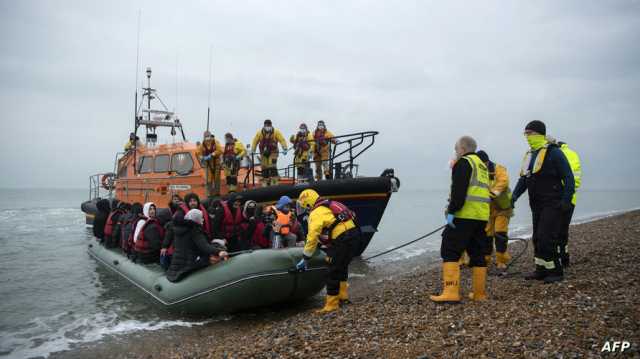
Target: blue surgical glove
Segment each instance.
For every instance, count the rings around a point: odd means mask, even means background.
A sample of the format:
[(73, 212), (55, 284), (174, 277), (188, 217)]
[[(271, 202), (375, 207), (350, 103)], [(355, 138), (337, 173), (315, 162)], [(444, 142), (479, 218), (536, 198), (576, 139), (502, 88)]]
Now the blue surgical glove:
[(303, 257), (296, 265), (296, 269), (299, 271), (306, 271), (308, 267), (307, 264), (307, 260), (304, 258)]
[(212, 157), (212, 155), (207, 155), (202, 158), (206, 161), (211, 159)]
[(446, 217), (446, 221), (448, 226), (455, 229), (456, 227), (454, 223), (454, 218), (455, 218), (454, 214), (449, 213)]
[(283, 155), (285, 155), (286, 156), (288, 152), (288, 149), (285, 148), (283, 151)]

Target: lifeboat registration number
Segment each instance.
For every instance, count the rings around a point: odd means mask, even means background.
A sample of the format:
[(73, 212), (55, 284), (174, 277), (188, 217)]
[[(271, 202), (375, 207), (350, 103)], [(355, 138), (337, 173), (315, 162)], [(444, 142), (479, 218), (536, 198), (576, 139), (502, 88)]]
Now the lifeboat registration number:
[(172, 191), (186, 191), (191, 190), (191, 185), (187, 185), (181, 184), (183, 185), (170, 185), (169, 188)]

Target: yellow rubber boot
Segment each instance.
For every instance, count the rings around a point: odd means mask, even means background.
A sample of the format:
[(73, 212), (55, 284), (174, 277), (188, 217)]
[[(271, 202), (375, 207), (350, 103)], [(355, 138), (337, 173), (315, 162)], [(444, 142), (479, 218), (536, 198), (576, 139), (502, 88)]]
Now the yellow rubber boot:
[(441, 295), (437, 296), (431, 295), (430, 299), (435, 302), (458, 302), (461, 300), (460, 295), (460, 288), (459, 284), (460, 276), (460, 266), (458, 262), (443, 262), (442, 267), (443, 287), (443, 291)]
[(346, 304), (350, 302), (349, 299), (348, 289), (349, 285), (346, 281), (341, 281), (340, 284), (339, 292), (338, 296), (340, 302)]
[(483, 301), (487, 299), (486, 292), (486, 285), (487, 267), (472, 267), (472, 288), (473, 292), (469, 293), (469, 298), (475, 301)]
[(511, 259), (510, 253), (506, 252), (496, 252), (496, 267), (499, 269), (506, 269), (508, 263)]
[(327, 295), (326, 298), (325, 306), (321, 309), (316, 311), (316, 313), (322, 314), (331, 312), (336, 311), (339, 307), (339, 296), (337, 295), (333, 296), (331, 295)]

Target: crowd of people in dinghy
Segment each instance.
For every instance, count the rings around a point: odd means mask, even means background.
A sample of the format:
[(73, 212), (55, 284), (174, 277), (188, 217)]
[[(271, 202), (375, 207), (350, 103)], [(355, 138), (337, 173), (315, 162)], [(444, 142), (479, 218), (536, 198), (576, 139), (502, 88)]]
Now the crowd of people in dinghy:
[(227, 200), (213, 200), (206, 207), (195, 193), (189, 193), (183, 198), (174, 194), (168, 206), (170, 211), (159, 211), (155, 203), (135, 203), (115, 202), (112, 209), (110, 200), (102, 199), (97, 202), (98, 211), (94, 218), (93, 229), (94, 236), (107, 248), (119, 248), (132, 260), (141, 264), (159, 263), (165, 270), (168, 280), (175, 282), (179, 281), (195, 270), (228, 259), (230, 253), (246, 250), (303, 246), (305, 238), (302, 221), (298, 221), (292, 208), (294, 204), (289, 197), (283, 196), (274, 206), (262, 206), (251, 200), (246, 200), (239, 194), (232, 194)]

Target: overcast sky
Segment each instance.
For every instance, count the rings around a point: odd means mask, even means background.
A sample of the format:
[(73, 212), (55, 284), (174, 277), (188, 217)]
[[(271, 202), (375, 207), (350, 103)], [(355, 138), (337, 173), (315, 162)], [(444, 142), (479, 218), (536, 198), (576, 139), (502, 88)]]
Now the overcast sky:
[(363, 158), (361, 173), (375, 175), (392, 166), (406, 187), (446, 188), (449, 184), (447, 164), (458, 136), (472, 134), (497, 162), (506, 164), (514, 177), (527, 146), (522, 134), (525, 123), (536, 118), (547, 123), (548, 132), (572, 145), (582, 155), (585, 189), (640, 188), (640, 158), (638, 148), (640, 129), (640, 1), (613, 1), (307, 1), (18, 1), (0, 0), (0, 96), (1, 116), (0, 187), (86, 187), (89, 174), (112, 169), (115, 152), (120, 150), (132, 128), (136, 67), (136, 35), (138, 13), (141, 9), (141, 71), (149, 65), (153, 70), (153, 83), (166, 103), (180, 114), (189, 140), (200, 139), (206, 121), (209, 47), (213, 45), (213, 130), (219, 137), (230, 130), (246, 144), (267, 117), (289, 137), (303, 120), (313, 128), (322, 119), (335, 134), (377, 129), (380, 133), (376, 147)]

